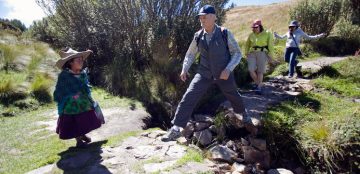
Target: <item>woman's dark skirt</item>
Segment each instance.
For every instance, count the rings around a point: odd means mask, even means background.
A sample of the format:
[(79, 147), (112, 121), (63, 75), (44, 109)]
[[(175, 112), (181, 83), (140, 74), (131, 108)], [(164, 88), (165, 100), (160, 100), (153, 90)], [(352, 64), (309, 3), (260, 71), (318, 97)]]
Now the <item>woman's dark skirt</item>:
[(89, 111), (74, 115), (68, 115), (64, 114), (59, 117), (58, 120), (56, 131), (59, 135), (60, 139), (69, 139), (78, 137), (86, 134), (93, 130), (98, 128), (101, 126), (101, 122), (96, 116), (95, 110), (91, 110)]

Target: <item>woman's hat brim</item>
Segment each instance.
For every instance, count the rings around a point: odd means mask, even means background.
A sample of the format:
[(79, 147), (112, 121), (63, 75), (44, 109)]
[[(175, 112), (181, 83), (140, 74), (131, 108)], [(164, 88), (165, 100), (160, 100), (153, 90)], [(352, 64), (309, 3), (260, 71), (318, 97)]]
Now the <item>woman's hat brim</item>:
[(73, 54), (64, 58), (59, 59), (56, 63), (55, 65), (60, 69), (62, 69), (62, 68), (66, 62), (74, 58), (81, 57), (84, 59), (85, 59), (93, 52), (90, 50), (86, 50), (86, 51), (75, 53), (77, 54)]

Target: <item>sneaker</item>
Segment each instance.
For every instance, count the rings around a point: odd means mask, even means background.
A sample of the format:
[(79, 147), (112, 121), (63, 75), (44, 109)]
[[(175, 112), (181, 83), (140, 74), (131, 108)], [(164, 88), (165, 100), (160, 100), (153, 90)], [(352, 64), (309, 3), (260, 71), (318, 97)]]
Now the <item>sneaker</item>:
[(181, 132), (176, 130), (172, 128), (170, 129), (169, 129), (167, 133), (163, 136), (162, 135), (161, 141), (166, 142), (170, 141), (174, 141), (181, 136)]

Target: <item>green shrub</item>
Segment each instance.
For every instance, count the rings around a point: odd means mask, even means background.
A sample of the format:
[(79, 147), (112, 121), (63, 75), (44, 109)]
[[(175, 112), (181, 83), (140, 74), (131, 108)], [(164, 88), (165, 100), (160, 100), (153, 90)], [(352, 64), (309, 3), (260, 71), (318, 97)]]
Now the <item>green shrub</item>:
[(360, 33), (360, 26), (358, 25), (353, 25), (351, 21), (346, 20), (345, 18), (341, 18), (336, 24), (334, 28), (334, 34), (344, 39), (349, 40), (360, 40), (360, 37), (358, 33)]
[(37, 74), (34, 79), (34, 80), (31, 85), (31, 91), (33, 95), (39, 102), (44, 103), (50, 103), (52, 100), (52, 96), (50, 92), (50, 88), (51, 88), (53, 82), (51, 78), (45, 74)]
[(325, 33), (330, 34), (330, 33), (341, 14), (342, 0), (301, 0), (290, 12), (291, 19), (297, 19), (301, 24), (302, 29), (307, 32), (311, 34), (317, 34), (325, 32)]

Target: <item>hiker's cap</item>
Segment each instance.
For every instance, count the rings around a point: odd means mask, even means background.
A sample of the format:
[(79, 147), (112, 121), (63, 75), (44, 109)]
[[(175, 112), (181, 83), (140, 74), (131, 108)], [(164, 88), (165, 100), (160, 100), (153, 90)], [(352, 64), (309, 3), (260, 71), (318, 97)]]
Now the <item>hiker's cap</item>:
[(298, 21), (294, 20), (290, 22), (289, 27), (298, 27), (299, 25)]
[(209, 5), (204, 5), (199, 11), (198, 15), (197, 16), (205, 15), (210, 14), (215, 14), (215, 8), (213, 6)]
[(256, 21), (255, 19), (252, 25), (252, 28), (256, 28), (260, 26), (261, 24), (262, 26), (261, 20), (260, 19), (256, 19)]
[(79, 52), (70, 48), (66, 51), (60, 51), (59, 54), (61, 58), (56, 62), (56, 66), (60, 69), (62, 69), (62, 68), (66, 62), (74, 58), (81, 57), (84, 59), (86, 59), (92, 52), (91, 50), (87, 50), (85, 51)]

